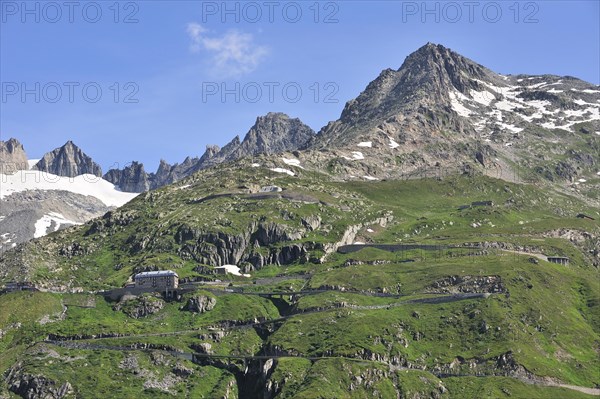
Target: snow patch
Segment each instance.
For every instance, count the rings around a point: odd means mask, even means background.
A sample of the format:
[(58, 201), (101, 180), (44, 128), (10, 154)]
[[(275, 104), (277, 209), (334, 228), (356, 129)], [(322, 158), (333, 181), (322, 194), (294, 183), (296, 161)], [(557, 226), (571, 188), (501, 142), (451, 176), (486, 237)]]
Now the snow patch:
[(364, 159), (364, 154), (363, 156), (362, 152), (356, 151), (351, 152), (352, 156), (351, 158), (344, 156), (343, 158), (347, 159), (348, 160), (360, 160)]
[(474, 101), (486, 106), (488, 106), (491, 102), (491, 101), (495, 99), (494, 95), (488, 91), (484, 90), (480, 92), (471, 89), (470, 93)]
[[(594, 107), (600, 107), (600, 104), (596, 103), (589, 103), (581, 99), (577, 99), (573, 101), (579, 105), (588, 105)], [(596, 100), (599, 102), (600, 102), (600, 100)]]
[(370, 181), (375, 181), (380, 179), (370, 176), (366, 175), (364, 176), (363, 177), (363, 178)]
[(591, 114), (591, 120), (593, 120), (600, 119), (600, 109), (599, 109), (595, 107), (589, 107), (582, 110), (564, 110), (563, 112), (569, 116), (582, 117), (587, 114)]
[(553, 122), (552, 121), (548, 122), (545, 122), (541, 124), (541, 126), (547, 129), (560, 129), (569, 130), (569, 126), (568, 125), (562, 126), (557, 125)]
[(514, 133), (518, 133), (524, 130), (523, 128), (516, 127), (516, 126), (500, 122), (498, 122), (498, 125), (502, 127), (502, 128), (510, 131)]
[(0, 174), (0, 199), (17, 192), (32, 190), (61, 190), (83, 195), (96, 197), (107, 206), (112, 206), (119, 207), (130, 201), (139, 194), (122, 192), (115, 186), (109, 182), (99, 177), (89, 174), (81, 175), (73, 178), (54, 175), (49, 173), (35, 170), (19, 171), (12, 175), (8, 175)]
[(462, 103), (457, 99), (461, 96), (465, 96), (461, 94), (463, 93), (459, 93), (452, 91), (449, 94), (452, 109), (459, 115), (464, 117), (468, 117), (471, 115), (471, 111), (462, 105)]
[(53, 221), (55, 224), (55, 229), (51, 232), (58, 231), (63, 224), (76, 225), (82, 224), (66, 219), (61, 213), (51, 212), (47, 215), (45, 215), (35, 223), (34, 228), (35, 226), (34, 238), (39, 238), (49, 233), (48, 230), (51, 226)]
[(288, 165), (295, 166), (304, 169), (301, 165), (300, 162), (300, 160), (293, 158), (282, 158), (283, 162)]
[(500, 110), (507, 111), (511, 111), (515, 109), (516, 108), (520, 107), (520, 104), (512, 102), (506, 100), (502, 100), (495, 103), (495, 107), (499, 109)]
[(370, 141), (366, 141), (368, 142), (361, 142), (356, 145), (359, 147), (366, 147), (371, 148), (372, 146), (372, 142)]
[(239, 267), (235, 265), (224, 265), (219, 267), (215, 267), (215, 269), (223, 269), (228, 273), (232, 274), (233, 275), (247, 277), (251, 277), (250, 274), (242, 274)]
[(525, 86), (529, 89), (534, 88), (542, 88), (540, 87), (550, 84), (547, 82), (542, 82), (527, 86)]
[(394, 149), (400, 146), (398, 143), (391, 138), (388, 138), (390, 142), (389, 145), (390, 148)]
[(287, 174), (291, 176), (295, 176), (295, 173), (287, 169), (281, 168), (272, 168), (269, 170), (276, 172), (276, 173), (280, 173)]
[(251, 167), (256, 168), (256, 167), (260, 167), (260, 164), (258, 163), (253, 163), (252, 162)]

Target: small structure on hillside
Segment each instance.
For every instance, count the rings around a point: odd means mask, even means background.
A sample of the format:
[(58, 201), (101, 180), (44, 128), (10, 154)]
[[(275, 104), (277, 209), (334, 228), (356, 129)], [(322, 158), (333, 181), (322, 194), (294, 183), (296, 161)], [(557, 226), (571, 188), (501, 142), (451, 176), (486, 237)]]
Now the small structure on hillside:
[(159, 290), (175, 289), (178, 288), (179, 282), (179, 277), (174, 271), (168, 270), (156, 271), (144, 272), (136, 274), (134, 278), (136, 288), (143, 288)]
[(592, 217), (584, 214), (582, 213), (580, 213), (575, 216), (578, 218), (579, 218), (591, 220), (595, 220), (596, 219)]
[(268, 192), (281, 192), (282, 190), (282, 188), (278, 186), (272, 185), (268, 185), (270, 186), (264, 186), (260, 188), (259, 192), (265, 193)]
[(569, 258), (567, 257), (549, 256), (547, 258), (549, 262), (563, 265), (565, 266), (569, 264)]
[(4, 288), (4, 292), (27, 291), (38, 291), (38, 290), (34, 285), (33, 283), (29, 282), (7, 282)]

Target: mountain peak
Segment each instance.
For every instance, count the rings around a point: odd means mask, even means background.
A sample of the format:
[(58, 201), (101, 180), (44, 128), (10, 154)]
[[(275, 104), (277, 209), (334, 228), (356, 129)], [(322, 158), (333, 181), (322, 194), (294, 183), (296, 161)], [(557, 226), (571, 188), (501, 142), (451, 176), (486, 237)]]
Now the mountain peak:
[(90, 174), (101, 177), (102, 173), (101, 167), (96, 163), (76, 145), (69, 139), (63, 146), (45, 154), (43, 158), (32, 168), (60, 176), (73, 177), (84, 174)]
[(150, 187), (149, 176), (146, 172), (143, 164), (136, 161), (133, 161), (122, 170), (116, 169), (111, 169), (105, 174), (103, 178), (108, 181), (119, 187), (120, 190), (127, 192), (146, 192)]
[(0, 141), (0, 174), (12, 174), (19, 170), (24, 170), (28, 169), (27, 157), (22, 144), (16, 138), (10, 138), (7, 142)]
[(270, 154), (299, 149), (310, 140), (315, 134), (313, 130), (299, 119), (289, 117), (287, 114), (279, 112), (271, 112), (265, 115), (257, 117), (256, 122), (247, 133), (236, 154), (237, 158), (245, 156), (261, 154)]
[(261, 119), (265, 120), (263, 119), (290, 119), (290, 118), (287, 114), (280, 112), (268, 112), (266, 115), (257, 117), (257, 120)]

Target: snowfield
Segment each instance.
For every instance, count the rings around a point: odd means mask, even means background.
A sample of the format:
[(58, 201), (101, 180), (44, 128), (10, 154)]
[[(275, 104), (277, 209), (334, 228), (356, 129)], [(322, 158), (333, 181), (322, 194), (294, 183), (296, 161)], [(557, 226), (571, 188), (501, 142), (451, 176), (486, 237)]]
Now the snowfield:
[(90, 174), (82, 175), (72, 178), (59, 176), (48, 173), (35, 170), (19, 171), (12, 175), (8, 175), (0, 174), (0, 200), (14, 193), (32, 190), (61, 190), (83, 195), (96, 197), (107, 206), (120, 207), (139, 195), (138, 193), (128, 193), (120, 191), (111, 183), (96, 176)]
[(37, 159), (31, 159), (33, 160), (28, 160), (28, 165), (30, 171), (33, 167), (34, 166), (41, 160)]

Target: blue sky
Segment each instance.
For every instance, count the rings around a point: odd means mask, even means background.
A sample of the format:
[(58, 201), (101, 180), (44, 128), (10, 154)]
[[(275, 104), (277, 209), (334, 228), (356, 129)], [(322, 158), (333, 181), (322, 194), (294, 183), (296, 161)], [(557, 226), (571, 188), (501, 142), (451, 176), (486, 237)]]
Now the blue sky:
[(0, 80), (2, 84), (0, 119), (0, 140), (16, 137), (24, 144), (30, 158), (37, 158), (71, 139), (102, 165), (104, 171), (138, 159), (154, 172), (161, 157), (172, 163), (181, 161), (188, 155), (201, 156), (207, 143), (223, 145), (237, 135), (243, 136), (258, 116), (274, 110), (298, 117), (317, 131), (329, 121), (337, 119), (346, 101), (356, 97), (384, 68), (399, 68), (406, 56), (429, 41), (442, 44), (500, 73), (571, 75), (599, 85), (600, 81), (600, 10), (598, 1), (418, 2), (395, 1), (215, 2), (190, 1), (92, 2), (28, 2), (0, 0)]

